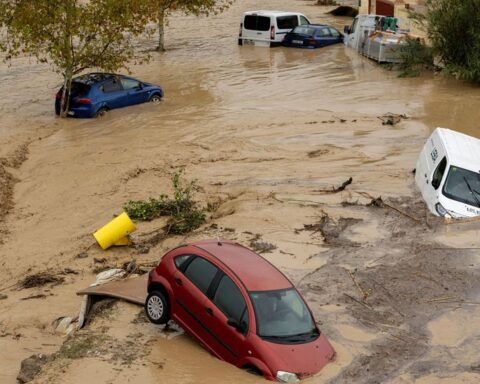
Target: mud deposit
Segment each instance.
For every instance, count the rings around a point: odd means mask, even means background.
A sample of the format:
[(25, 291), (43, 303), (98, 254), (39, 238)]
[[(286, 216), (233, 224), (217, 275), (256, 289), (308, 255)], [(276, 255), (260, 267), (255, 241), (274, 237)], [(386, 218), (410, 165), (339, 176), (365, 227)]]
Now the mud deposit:
[[(241, 13), (258, 7), (258, 1), (241, 0), (225, 14), (208, 18), (173, 15), (167, 32), (168, 52), (154, 55), (150, 64), (131, 68), (134, 76), (163, 85), (167, 98), (159, 105), (145, 105), (112, 111), (99, 120), (64, 120), (53, 117), (53, 100), (60, 80), (45, 67), (23, 57), (10, 66), (0, 65), (0, 267), (0, 383), (15, 383), (23, 360), (40, 354), (50, 357), (33, 381), (37, 383), (133, 382), (154, 383), (246, 383), (263, 381), (212, 357), (187, 335), (169, 338), (162, 330), (140, 319), (138, 307), (121, 302), (100, 310), (85, 329), (70, 338), (54, 333), (52, 323), (60, 316), (77, 316), (81, 299), (75, 293), (95, 281), (95, 272), (111, 267), (154, 265), (166, 250), (190, 240), (220, 236), (254, 247), (295, 282), (313, 310), (320, 327), (336, 348), (338, 359), (306, 383), (476, 383), (480, 381), (479, 223), (445, 225), (427, 213), (414, 185), (412, 173), (418, 153), (430, 131), (438, 125), (480, 136), (480, 91), (442, 76), (402, 79), (339, 45), (319, 50), (271, 49), (238, 46), (236, 39)], [(124, 202), (171, 194), (170, 174), (183, 165), (187, 179), (197, 179), (199, 204), (211, 207), (206, 224), (187, 236), (164, 236), (165, 219), (139, 223), (133, 238), (136, 246), (101, 251), (93, 242), (92, 233), (120, 212)], [(341, 29), (351, 20), (324, 14), (332, 8), (313, 6), (313, 1), (266, 0), (261, 8), (300, 10), (317, 23), (330, 23)], [(383, 125), (378, 117), (388, 114), (408, 115), (395, 125)], [(352, 183), (337, 192), (333, 191), (352, 176)], [(141, 42), (144, 47), (154, 47), (154, 42)]]

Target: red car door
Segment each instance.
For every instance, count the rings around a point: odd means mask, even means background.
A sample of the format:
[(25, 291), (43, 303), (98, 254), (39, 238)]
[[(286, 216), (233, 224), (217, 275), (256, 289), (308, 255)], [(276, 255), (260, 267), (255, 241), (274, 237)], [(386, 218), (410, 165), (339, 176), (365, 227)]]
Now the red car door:
[(202, 343), (205, 347), (213, 352), (211, 346), (211, 335), (208, 328), (204, 323), (203, 319), (206, 309), (205, 303), (207, 299), (206, 294), (219, 269), (203, 258), (194, 255), (193, 258), (188, 264), (183, 271), (176, 271), (174, 274), (174, 291), (173, 316), (175, 320)]
[(245, 299), (239, 288), (227, 275), (223, 274), (219, 280), (217, 276), (217, 286), (214, 292), (210, 292), (211, 299), (206, 299), (206, 305), (207, 309), (203, 316), (203, 320), (209, 329), (214, 339), (213, 344), (218, 355), (224, 360), (235, 365), (248, 353), (248, 343), (246, 337), (248, 333), (249, 323), (249, 319), (248, 310)]

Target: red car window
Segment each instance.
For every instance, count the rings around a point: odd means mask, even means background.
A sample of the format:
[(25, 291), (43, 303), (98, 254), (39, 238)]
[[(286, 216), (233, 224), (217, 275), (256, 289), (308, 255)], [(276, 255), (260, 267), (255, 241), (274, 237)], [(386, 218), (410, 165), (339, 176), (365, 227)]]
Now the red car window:
[(245, 299), (237, 286), (228, 276), (224, 275), (221, 279), (214, 296), (213, 301), (217, 306), (225, 315), (227, 318), (235, 320), (239, 324), (244, 323), (242, 328), (246, 330), (248, 329), (248, 313)]
[(184, 273), (187, 278), (194, 284), (204, 293), (206, 294), (209, 287), (213, 279), (218, 271), (218, 268), (206, 260), (200, 257), (195, 257), (188, 265)]

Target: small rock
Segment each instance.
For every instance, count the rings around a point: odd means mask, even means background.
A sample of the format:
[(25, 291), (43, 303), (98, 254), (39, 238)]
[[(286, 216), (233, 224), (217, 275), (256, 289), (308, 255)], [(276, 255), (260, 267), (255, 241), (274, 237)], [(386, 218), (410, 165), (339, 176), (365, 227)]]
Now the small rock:
[(0, 300), (3, 300), (8, 298), (8, 295), (4, 294), (0, 294)]
[(86, 252), (81, 252), (74, 257), (77, 259), (81, 259), (86, 258), (88, 257), (88, 253)]
[(42, 366), (48, 362), (49, 358), (47, 355), (41, 354), (33, 355), (26, 359), (21, 362), (21, 366), (20, 371), (17, 377), (17, 381), (22, 384), (32, 381), (35, 377), (41, 370)]

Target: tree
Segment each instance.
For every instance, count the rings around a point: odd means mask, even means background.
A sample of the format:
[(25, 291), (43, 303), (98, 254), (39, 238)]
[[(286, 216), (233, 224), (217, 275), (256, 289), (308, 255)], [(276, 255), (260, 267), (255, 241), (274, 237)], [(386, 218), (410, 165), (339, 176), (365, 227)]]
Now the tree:
[(161, 51), (165, 51), (165, 43), (164, 30), (167, 23), (168, 14), (174, 11), (184, 11), (185, 13), (189, 13), (197, 15), (203, 14), (208, 15), (212, 13), (216, 14), (222, 12), (228, 8), (233, 4), (234, 0), (150, 0), (151, 14), (151, 18), (158, 26), (159, 37), (157, 50)]
[(427, 12), (422, 15), (415, 15), (415, 18), (421, 22), (425, 29), (435, 54), (440, 58), (445, 65), (448, 71), (460, 78), (473, 82), (480, 83), (480, 0), (426, 0)]
[(63, 76), (63, 90), (61, 102), (61, 116), (67, 116), (72, 77), (88, 69), (94, 68), (104, 71), (114, 71), (126, 66), (129, 61), (140, 58), (134, 48), (132, 38), (145, 32), (145, 26), (148, 21), (148, 1), (137, 0), (0, 0), (0, 27), (2, 31), (0, 37), (0, 50), (6, 52), (7, 59), (19, 55), (32, 55), (40, 62), (51, 64), (54, 70)]

